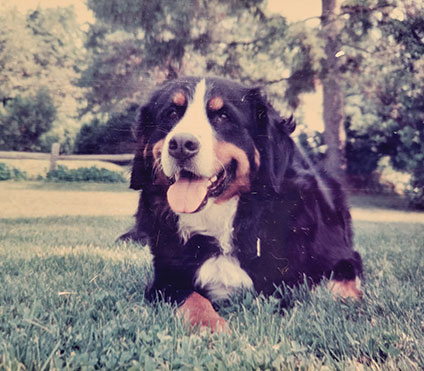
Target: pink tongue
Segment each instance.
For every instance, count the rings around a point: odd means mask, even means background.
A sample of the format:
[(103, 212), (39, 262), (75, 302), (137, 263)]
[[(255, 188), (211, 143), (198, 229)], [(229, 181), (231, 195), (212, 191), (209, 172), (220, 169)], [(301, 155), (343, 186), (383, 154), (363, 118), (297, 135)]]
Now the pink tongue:
[(167, 193), (168, 202), (172, 210), (177, 213), (193, 213), (198, 209), (207, 195), (208, 179), (204, 178), (198, 179), (194, 179), (180, 178), (177, 182), (170, 186)]

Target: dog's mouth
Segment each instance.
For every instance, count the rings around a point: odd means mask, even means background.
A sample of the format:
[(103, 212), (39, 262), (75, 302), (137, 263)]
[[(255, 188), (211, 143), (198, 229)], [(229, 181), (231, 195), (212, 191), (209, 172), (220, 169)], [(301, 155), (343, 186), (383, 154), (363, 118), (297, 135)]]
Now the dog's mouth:
[(183, 169), (178, 172), (171, 181), (172, 183), (167, 192), (167, 197), (169, 205), (175, 213), (194, 213), (200, 211), (207, 203), (210, 197), (218, 198), (228, 187), (232, 179), (235, 177), (237, 165), (236, 161), (232, 160), (230, 164), (223, 169), (217, 174), (209, 178), (200, 176), (190, 171)]

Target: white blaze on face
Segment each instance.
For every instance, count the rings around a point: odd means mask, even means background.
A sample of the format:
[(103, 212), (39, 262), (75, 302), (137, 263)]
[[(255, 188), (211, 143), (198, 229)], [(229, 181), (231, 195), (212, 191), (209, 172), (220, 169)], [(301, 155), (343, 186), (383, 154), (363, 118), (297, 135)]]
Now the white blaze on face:
[(177, 134), (191, 134), (199, 141), (200, 145), (199, 153), (193, 159), (192, 166), (197, 175), (208, 178), (214, 175), (215, 165), (215, 156), (214, 149), (215, 136), (214, 131), (210, 124), (207, 116), (205, 99), (206, 89), (206, 82), (203, 78), (196, 86), (193, 99), (189, 104), (183, 117), (165, 138), (163, 149), (161, 156), (162, 167), (166, 176), (173, 177), (178, 170), (176, 162), (169, 154), (168, 150), (170, 140)]
[[(167, 194), (168, 204), (175, 213), (194, 213), (201, 205), (207, 196), (208, 188), (210, 184), (209, 178), (213, 176), (215, 171), (217, 162), (214, 150), (214, 144), (216, 141), (214, 131), (208, 120), (206, 109), (206, 83), (204, 79), (197, 84), (192, 101), (188, 105), (185, 114), (165, 138), (161, 159), (162, 167), (165, 175), (171, 178), (175, 178), (175, 182), (169, 188)], [(169, 154), (169, 144), (175, 135), (181, 135), (184, 134), (192, 136), (199, 142), (199, 151), (185, 163), (183, 165), (177, 160)], [(195, 178), (187, 178), (179, 177), (179, 171), (185, 170), (195, 174)]]

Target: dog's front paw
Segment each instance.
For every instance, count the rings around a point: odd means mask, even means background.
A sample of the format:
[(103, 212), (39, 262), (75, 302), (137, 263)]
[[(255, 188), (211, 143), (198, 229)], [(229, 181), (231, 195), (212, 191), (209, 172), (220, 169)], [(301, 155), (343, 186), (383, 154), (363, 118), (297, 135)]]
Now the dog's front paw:
[(178, 313), (182, 315), (186, 323), (193, 327), (200, 327), (200, 329), (209, 328), (213, 332), (231, 332), (225, 319), (218, 315), (218, 314), (214, 309), (210, 301), (196, 292), (194, 292), (186, 299), (185, 303), (178, 308)]
[(333, 280), (329, 281), (328, 286), (329, 290), (330, 290), (334, 297), (344, 299), (351, 299), (359, 301), (363, 298), (363, 293), (360, 288), (361, 284), (359, 278), (354, 279), (356, 280), (345, 280), (341, 281)]

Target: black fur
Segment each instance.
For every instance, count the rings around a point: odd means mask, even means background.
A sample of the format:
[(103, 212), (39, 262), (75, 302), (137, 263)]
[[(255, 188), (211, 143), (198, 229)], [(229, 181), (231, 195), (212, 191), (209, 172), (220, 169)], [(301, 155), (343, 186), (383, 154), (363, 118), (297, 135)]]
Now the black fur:
[[(352, 280), (363, 273), (360, 255), (353, 250), (351, 219), (340, 184), (314, 167), (290, 137), (295, 127), (293, 120), (283, 120), (264, 98), (258, 89), (250, 89), (226, 80), (207, 78), (207, 84), (212, 87), (209, 95), (218, 94), (223, 97), (232, 118), (230, 124), (215, 128), (219, 138), (232, 143), (246, 152), (250, 165), (250, 191), (241, 193), (234, 224), (233, 240), (234, 252), (242, 267), (252, 279), (257, 292), (272, 294), (281, 283), (292, 286), (305, 281), (305, 277), (312, 283), (317, 283), (324, 277), (340, 280)], [(147, 297), (154, 298), (159, 295), (172, 302), (181, 303), (194, 291), (208, 295), (193, 284), (196, 270), (210, 257), (220, 254), (219, 244), (214, 238), (196, 234), (184, 244), (178, 234), (177, 225), (178, 216), (169, 209), (166, 198), (167, 184), (153, 184), (153, 162), (151, 158), (144, 159), (142, 154), (146, 144), (153, 144), (165, 137), (172, 127), (163, 114), (169, 107), (171, 94), (178, 89), (190, 96), (199, 78), (188, 78), (170, 82), (160, 87), (141, 111), (137, 131), (137, 137), (140, 147), (135, 156), (130, 187), (142, 190), (134, 228), (122, 237), (149, 243), (153, 257), (155, 276)], [(255, 164), (255, 147), (260, 155), (260, 167)], [(212, 113), (208, 118), (214, 126), (214, 118)], [(258, 238), (260, 242), (260, 257), (257, 252)], [(179, 107), (181, 117), (185, 108)]]

